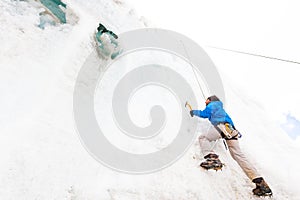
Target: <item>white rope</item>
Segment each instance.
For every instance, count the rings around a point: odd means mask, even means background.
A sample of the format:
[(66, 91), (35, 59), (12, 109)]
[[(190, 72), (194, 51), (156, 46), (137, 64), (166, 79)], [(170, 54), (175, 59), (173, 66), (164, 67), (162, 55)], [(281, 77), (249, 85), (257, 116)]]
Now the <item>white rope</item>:
[(191, 67), (195, 78), (198, 84), (200, 90), (204, 100), (205, 99), (207, 98), (205, 96), (199, 80), (197, 76), (196, 72), (192, 63), (191, 62), (190, 56), (189, 55), (183, 42), (182, 41), (181, 39), (180, 41), (183, 47), (185, 52), (188, 59), (188, 61)]
[(295, 64), (300, 64), (300, 62), (296, 61), (290, 60), (279, 58), (268, 56), (266, 56), (258, 54), (252, 53), (236, 50), (228, 49), (219, 47), (209, 46), (207, 47), (211, 48), (225, 51), (227, 51), (235, 53), (243, 54), (253, 56), (265, 58), (270, 59), (276, 60), (284, 62), (287, 62)]

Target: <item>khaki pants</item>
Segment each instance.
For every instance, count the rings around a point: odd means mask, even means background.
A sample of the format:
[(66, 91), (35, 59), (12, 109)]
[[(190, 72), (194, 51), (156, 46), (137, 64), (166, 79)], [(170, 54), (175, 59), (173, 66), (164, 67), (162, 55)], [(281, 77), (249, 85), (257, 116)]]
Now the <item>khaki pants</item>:
[[(239, 165), (251, 181), (256, 178), (260, 176), (257, 171), (255, 167), (250, 163), (242, 151), (241, 151), (238, 140), (226, 140), (227, 145), (230, 153), (232, 157)], [(211, 126), (207, 132), (207, 133), (202, 134), (199, 138), (199, 142), (200, 144), (201, 150), (204, 156), (210, 153), (214, 153), (213, 149), (211, 149), (215, 146), (212, 146), (211, 142), (213, 142), (221, 138), (221, 136), (219, 132), (212, 126)]]

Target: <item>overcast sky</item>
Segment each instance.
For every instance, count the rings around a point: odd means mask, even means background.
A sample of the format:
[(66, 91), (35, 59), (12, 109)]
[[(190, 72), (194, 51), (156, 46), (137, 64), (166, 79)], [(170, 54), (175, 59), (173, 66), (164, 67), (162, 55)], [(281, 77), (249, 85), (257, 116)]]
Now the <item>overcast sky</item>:
[(299, 10), (300, 2), (295, 0), (293, 1), (275, 1), (267, 0), (261, 1), (257, 0), (245, 1), (230, 0), (226, 1), (182, 0), (173, 1), (171, 0), (126, 0), (135, 8), (138, 15), (143, 16), (151, 22), (151, 25), (162, 28), (169, 29), (185, 34), (203, 45), (209, 45), (242, 50), (246, 50), (257, 53), (263, 53), (272, 56), (296, 60), (300, 61), (298, 54), (300, 51), (300, 28), (299, 24), (300, 14)]

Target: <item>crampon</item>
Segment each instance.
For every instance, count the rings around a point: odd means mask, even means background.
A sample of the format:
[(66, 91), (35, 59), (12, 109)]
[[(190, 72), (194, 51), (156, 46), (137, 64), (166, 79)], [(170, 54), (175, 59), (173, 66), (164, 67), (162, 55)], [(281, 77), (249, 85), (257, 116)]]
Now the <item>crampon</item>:
[(206, 161), (205, 161), (200, 164), (200, 168), (201, 167), (207, 170), (211, 170), (210, 169), (218, 171), (218, 170), (222, 170), (222, 169), (224, 165), (218, 158), (207, 158)]
[(254, 195), (261, 197), (265, 197), (267, 196), (272, 197), (272, 192), (270, 188), (263, 178), (261, 177), (255, 179), (252, 181), (256, 184), (256, 188), (252, 190)]

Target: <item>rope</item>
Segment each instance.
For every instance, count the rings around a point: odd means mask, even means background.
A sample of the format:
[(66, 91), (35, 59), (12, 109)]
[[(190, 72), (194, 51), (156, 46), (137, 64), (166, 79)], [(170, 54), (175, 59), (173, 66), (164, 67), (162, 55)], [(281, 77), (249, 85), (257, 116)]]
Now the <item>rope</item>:
[(188, 60), (189, 63), (191, 67), (196, 80), (200, 89), (201, 93), (203, 97), (203, 99), (207, 99), (206, 98), (204, 94), (203, 90), (200, 83), (195, 70), (190, 60), (191, 60), (189, 55), (184, 44), (182, 40), (180, 40), (181, 43), (187, 56)]
[(285, 62), (296, 64), (300, 64), (300, 62), (284, 59), (274, 57), (266, 56), (258, 54), (250, 53), (242, 51), (235, 50), (223, 48), (211, 46), (207, 46), (210, 48), (226, 51), (237, 53), (248, 55), (264, 58), (276, 60), (280, 61)]

